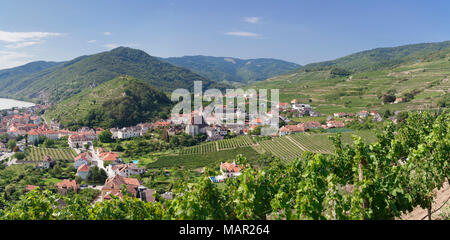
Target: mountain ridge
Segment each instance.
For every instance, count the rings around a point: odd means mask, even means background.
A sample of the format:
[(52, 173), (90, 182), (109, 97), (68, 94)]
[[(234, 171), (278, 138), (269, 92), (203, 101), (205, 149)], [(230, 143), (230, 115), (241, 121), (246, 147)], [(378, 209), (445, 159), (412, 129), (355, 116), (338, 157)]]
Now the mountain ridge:
[(200, 55), (195, 55), (191, 56), (161, 58), (161, 59), (177, 66), (187, 68), (196, 73), (207, 78), (217, 81), (244, 83), (259, 81), (291, 71), (301, 67), (300, 65), (282, 60), (271, 58), (239, 59), (241, 58), (227, 57), (219, 57)]
[(55, 102), (73, 96), (87, 88), (96, 86), (102, 83), (123, 75), (127, 75), (135, 77), (163, 91), (168, 92), (177, 88), (182, 88), (193, 89), (193, 81), (202, 81), (205, 88), (212, 87), (224, 87), (227, 85), (218, 84), (187, 69), (178, 67), (169, 63), (161, 61), (141, 50), (124, 47), (120, 47), (109, 51), (85, 56), (81, 56), (35, 73), (17, 77), (14, 81), (0, 81), (0, 96), (24, 99), (29, 100), (41, 100)]
[(303, 71), (308, 71), (321, 70), (334, 67), (356, 72), (371, 71), (397, 66), (404, 63), (412, 62), (416, 60), (420, 60), (423, 56), (439, 51), (450, 48), (450, 39), (449, 41), (425, 43), (410, 44), (391, 47), (382, 47), (361, 51), (331, 60), (307, 64), (303, 66), (298, 70)]

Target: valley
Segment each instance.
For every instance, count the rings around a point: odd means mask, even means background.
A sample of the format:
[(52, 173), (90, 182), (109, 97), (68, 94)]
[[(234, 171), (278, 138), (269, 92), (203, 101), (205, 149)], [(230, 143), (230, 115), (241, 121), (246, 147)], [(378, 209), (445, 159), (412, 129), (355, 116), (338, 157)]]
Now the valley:
[[(5, 210), (0, 209), (0, 219), (20, 219), (15, 209), (28, 200), (22, 196), (35, 196), (47, 202), (46, 194), (59, 197), (76, 208), (88, 208), (95, 212), (127, 202), (140, 207), (124, 209), (120, 216), (60, 214), (73, 208), (51, 208), (51, 219), (119, 219), (125, 216), (138, 219), (143, 217), (133, 210), (146, 209), (145, 218), (158, 219), (396, 219), (418, 207), (432, 209), (427, 204), (433, 200), (432, 192), (441, 187), (448, 177), (449, 141), (450, 47), (447, 41), (364, 51), (331, 61), (302, 66), (275, 59), (254, 59), (220, 58), (201, 56), (174, 58), (156, 58), (140, 50), (123, 47), (62, 62), (40, 62), (0, 71), (0, 96), (32, 100), (36, 105), (11, 107), (0, 111), (0, 149), (2, 156), (0, 164), (0, 198), (9, 201)], [(279, 104), (272, 100), (263, 103), (275, 108), (269, 112), (256, 115), (232, 108), (233, 117), (244, 114), (244, 123), (216, 123), (223, 115), (204, 116), (197, 110), (177, 114), (187, 117), (187, 121), (182, 121), (169, 113), (175, 102), (170, 101), (170, 92), (178, 87), (192, 90), (194, 81), (201, 81), (205, 90), (211, 88), (280, 89)], [(277, 132), (267, 136), (261, 134), (271, 116), (278, 116)], [(244, 95), (246, 106), (255, 96), (251, 94)], [(368, 201), (372, 201), (370, 206), (360, 206), (353, 203)], [(195, 117), (200, 117), (201, 123), (194, 122)]]

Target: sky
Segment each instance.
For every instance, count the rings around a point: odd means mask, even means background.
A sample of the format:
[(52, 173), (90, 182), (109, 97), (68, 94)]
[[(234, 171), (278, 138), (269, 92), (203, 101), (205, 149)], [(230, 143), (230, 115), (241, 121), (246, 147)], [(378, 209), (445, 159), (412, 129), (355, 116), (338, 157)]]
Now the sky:
[(35, 60), (56, 61), (66, 61), (82, 55), (87, 55), (110, 50), (118, 46), (126, 46), (143, 50), (152, 56), (169, 57), (192, 55), (200, 55), (245, 58), (275, 58), (302, 64), (330, 60), (360, 51), (381, 47), (389, 47), (415, 43), (436, 42), (450, 40), (450, 1), (428, 1), (408, 0), (388, 1), (382, 0), (372, 1), (276, 0), (271, 1), (255, 0), (127, 0), (2, 0), (0, 7), (0, 69), (18, 66)]

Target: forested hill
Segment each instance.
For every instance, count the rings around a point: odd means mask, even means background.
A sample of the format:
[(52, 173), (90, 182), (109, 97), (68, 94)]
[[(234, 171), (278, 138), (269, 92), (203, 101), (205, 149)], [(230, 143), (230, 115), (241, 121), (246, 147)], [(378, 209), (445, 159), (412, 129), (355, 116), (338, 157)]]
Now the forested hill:
[(0, 86), (6, 86), (8, 85), (18, 77), (21, 77), (37, 72), (53, 67), (62, 63), (63, 62), (53, 62), (39, 61), (35, 61), (37, 62), (32, 62), (24, 65), (12, 68), (0, 70)]
[(301, 69), (306, 71), (321, 70), (325, 68), (339, 68), (354, 72), (372, 71), (387, 68), (406, 63), (410, 63), (421, 60), (425, 56), (435, 52), (450, 48), (450, 41), (444, 41), (446, 42), (413, 44), (395, 47), (379, 48), (356, 53), (343, 57), (334, 60), (304, 65)]
[(193, 81), (202, 81), (204, 87), (222, 87), (212, 81), (196, 74), (186, 68), (181, 68), (153, 57), (143, 51), (124, 47), (120, 47), (109, 51), (87, 56), (83, 56), (48, 69), (24, 76), (19, 76), (12, 81), (6, 82), (0, 81), (0, 96), (4, 96), (25, 99), (36, 99), (55, 101), (68, 98), (80, 92), (89, 87), (93, 87), (122, 75), (127, 75), (135, 77), (163, 91), (169, 91), (179, 88), (193, 88)]
[(49, 119), (57, 119), (66, 127), (79, 126), (101, 127), (105, 128), (131, 126), (158, 117), (161, 112), (167, 112), (171, 105), (171, 101), (165, 94), (146, 83), (133, 77), (126, 76), (122, 76), (104, 83), (94, 88), (90, 88), (55, 105), (46, 111), (45, 116)]
[(302, 66), (297, 64), (280, 60), (264, 58), (254, 59), (243, 59), (227, 57), (195, 56), (186, 56), (182, 57), (174, 57), (163, 59), (164, 60), (175, 65), (189, 69), (196, 73), (214, 81), (221, 82), (221, 81), (246, 83), (256, 81), (264, 80), (268, 78), (283, 74), (298, 68)]

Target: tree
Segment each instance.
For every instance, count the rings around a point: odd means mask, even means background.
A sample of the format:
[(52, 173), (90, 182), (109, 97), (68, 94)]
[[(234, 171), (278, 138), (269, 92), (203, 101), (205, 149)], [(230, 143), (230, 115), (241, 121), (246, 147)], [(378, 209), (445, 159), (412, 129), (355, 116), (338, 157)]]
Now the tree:
[(100, 133), (98, 139), (99, 137), (99, 140), (103, 143), (109, 143), (113, 142), (112, 135), (112, 134), (109, 130), (105, 130)]
[(10, 148), (11, 152), (16, 146), (17, 144), (16, 140), (12, 139), (9, 139), (7, 145), (9, 150)]
[(13, 157), (14, 158), (19, 159), (17, 160), (22, 160), (26, 158), (26, 155), (24, 153), (20, 152), (16, 152)]
[(53, 148), (55, 144), (55, 141), (52, 139), (47, 138), (47, 139), (44, 140), (43, 146), (46, 148)]

